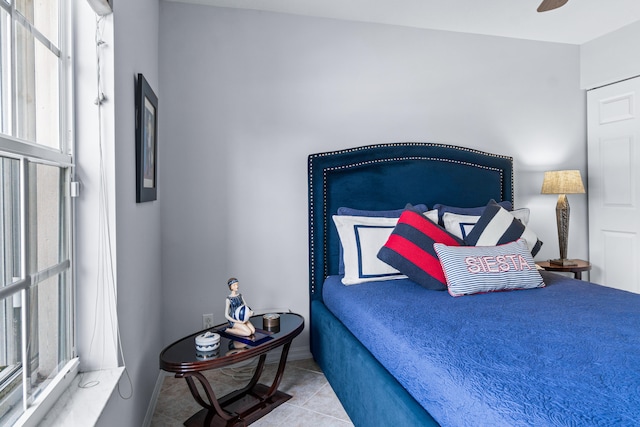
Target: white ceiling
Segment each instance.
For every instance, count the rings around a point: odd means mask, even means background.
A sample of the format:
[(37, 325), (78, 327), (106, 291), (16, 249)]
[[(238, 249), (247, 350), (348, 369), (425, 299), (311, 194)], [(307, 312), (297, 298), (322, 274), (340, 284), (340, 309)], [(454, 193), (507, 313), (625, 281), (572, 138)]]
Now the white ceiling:
[(539, 13), (535, 11), (541, 0), (170, 0), (181, 2), (236, 8), (269, 11), (311, 16), (443, 30), (566, 43), (578, 45), (640, 20), (640, 0), (570, 0), (565, 6), (549, 12)]

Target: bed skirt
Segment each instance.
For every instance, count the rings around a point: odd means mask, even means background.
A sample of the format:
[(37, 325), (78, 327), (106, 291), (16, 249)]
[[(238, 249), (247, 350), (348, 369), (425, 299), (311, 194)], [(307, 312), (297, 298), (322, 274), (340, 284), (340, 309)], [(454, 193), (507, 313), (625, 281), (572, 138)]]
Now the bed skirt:
[(331, 385), (355, 426), (387, 427), (392, 425), (403, 426), (439, 426), (424, 408), (416, 401), (327, 308), (321, 301), (312, 300), (311, 345), (312, 354)]

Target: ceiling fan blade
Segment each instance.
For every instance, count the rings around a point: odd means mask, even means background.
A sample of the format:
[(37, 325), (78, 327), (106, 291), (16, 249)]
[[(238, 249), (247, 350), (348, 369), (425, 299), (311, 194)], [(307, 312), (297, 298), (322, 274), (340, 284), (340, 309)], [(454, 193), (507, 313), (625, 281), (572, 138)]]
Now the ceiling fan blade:
[(544, 12), (552, 10), (560, 7), (567, 3), (568, 0), (543, 0), (539, 7), (537, 9), (538, 12)]

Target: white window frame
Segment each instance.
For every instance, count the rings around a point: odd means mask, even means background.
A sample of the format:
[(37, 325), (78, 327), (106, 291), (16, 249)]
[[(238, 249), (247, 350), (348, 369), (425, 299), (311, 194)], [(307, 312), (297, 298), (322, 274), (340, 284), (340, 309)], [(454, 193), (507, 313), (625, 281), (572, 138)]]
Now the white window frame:
[[(75, 145), (73, 116), (73, 87), (71, 6), (71, 0), (58, 0), (60, 10), (58, 22), (58, 46), (56, 46), (30, 24), (16, 11), (15, 0), (0, 0), (0, 7), (8, 13), (10, 18), (12, 54), (11, 115), (10, 134), (0, 133), (0, 155), (18, 160), (20, 165), (21, 185), (20, 195), (21, 203), (21, 225), (23, 261), (27, 259), (25, 253), (30, 250), (26, 219), (30, 211), (26, 196), (28, 189), (28, 163), (39, 163), (63, 168), (65, 172), (66, 191), (70, 191), (69, 187), (74, 177), (74, 149)], [(26, 25), (27, 30), (48, 49), (58, 55), (59, 85), (59, 132), (60, 150), (53, 149), (14, 137), (17, 128), (15, 122), (16, 100), (15, 92), (16, 60), (16, 45), (15, 28), (18, 21)], [(29, 265), (23, 265), (20, 279), (5, 287), (0, 287), (0, 300), (12, 295), (18, 295), (21, 300), (22, 320), (27, 318), (26, 290), (48, 278), (64, 273), (70, 282), (70, 292), (65, 301), (71, 320), (65, 333), (67, 344), (72, 356), (51, 380), (40, 394), (27, 399), (27, 387), (23, 387), (23, 412), (14, 425), (37, 425), (57, 399), (73, 380), (78, 368), (78, 359), (76, 355), (75, 312), (74, 229), (74, 202), (68, 193), (64, 198), (66, 216), (62, 219), (67, 234), (63, 239), (69, 256), (60, 262), (41, 271), (30, 271)], [(27, 358), (26, 344), (30, 332), (22, 321), (22, 365), (26, 366), (29, 362)], [(27, 380), (27, 373), (23, 371), (23, 385)]]

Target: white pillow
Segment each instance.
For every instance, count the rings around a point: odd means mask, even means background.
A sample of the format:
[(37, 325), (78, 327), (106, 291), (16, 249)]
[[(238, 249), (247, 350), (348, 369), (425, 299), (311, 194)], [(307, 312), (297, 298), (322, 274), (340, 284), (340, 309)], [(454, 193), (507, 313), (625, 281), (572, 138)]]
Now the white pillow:
[(433, 209), (426, 212), (424, 212), (424, 216), (431, 220), (433, 222), (437, 224), (438, 224), (438, 211), (437, 209)]
[(370, 217), (334, 215), (333, 220), (336, 226), (343, 249), (343, 256), (345, 271), (342, 284), (349, 285), (374, 281), (405, 278), (400, 272), (379, 259), (377, 255), (380, 249), (387, 241), (398, 221), (399, 218)]
[[(406, 276), (379, 259), (376, 254), (387, 241), (391, 233), (397, 224), (399, 218), (373, 217), (346, 215), (333, 215), (333, 220), (336, 226), (341, 243), (344, 268), (343, 284), (348, 285), (374, 281), (406, 278)], [(438, 210), (431, 210), (422, 214), (437, 224)]]
[[(476, 224), (480, 216), (464, 215), (447, 212), (443, 214), (443, 222), (446, 230), (458, 237), (464, 240), (466, 237)], [(523, 208), (512, 211), (507, 211), (524, 224), (522, 225), (527, 225), (529, 221), (530, 211), (528, 208)]]

